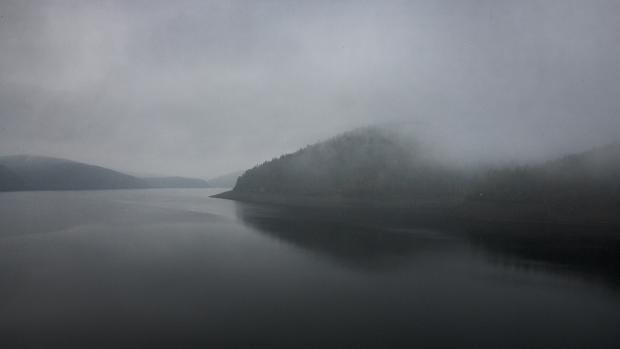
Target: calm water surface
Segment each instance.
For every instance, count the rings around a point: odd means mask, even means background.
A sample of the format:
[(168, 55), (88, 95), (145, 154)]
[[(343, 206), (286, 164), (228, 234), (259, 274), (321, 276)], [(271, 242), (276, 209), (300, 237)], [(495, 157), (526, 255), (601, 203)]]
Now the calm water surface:
[(533, 348), (620, 348), (620, 292), (614, 275), (600, 275), (562, 263), (546, 261), (493, 244), (485, 244), (445, 230), (425, 227), (392, 227), (387, 219), (383, 227), (354, 220), (326, 218), (312, 212), (296, 212), (211, 198), (215, 190), (174, 190), (0, 193), (0, 348), (45, 347), (172, 347), (271, 346), (408, 347)]

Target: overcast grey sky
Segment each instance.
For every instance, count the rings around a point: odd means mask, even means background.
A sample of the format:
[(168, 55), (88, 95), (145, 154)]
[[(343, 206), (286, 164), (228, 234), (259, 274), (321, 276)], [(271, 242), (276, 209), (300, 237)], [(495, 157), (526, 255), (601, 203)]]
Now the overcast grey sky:
[(415, 120), (420, 127), (436, 133), (439, 140), (481, 155), (500, 154), (509, 158), (537, 158), (620, 140), (620, 0), (543, 0), (313, 1), (48, 1), (0, 0), (0, 154), (26, 153), (57, 156), (132, 171), (209, 177), (249, 166), (351, 128), (394, 120)]

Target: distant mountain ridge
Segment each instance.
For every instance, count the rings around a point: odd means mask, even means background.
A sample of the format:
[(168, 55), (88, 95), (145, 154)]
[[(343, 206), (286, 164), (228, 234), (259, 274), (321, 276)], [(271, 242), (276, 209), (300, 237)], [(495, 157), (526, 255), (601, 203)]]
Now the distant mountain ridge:
[(211, 178), (207, 180), (208, 184), (212, 187), (223, 188), (232, 188), (235, 186), (238, 179), (245, 171), (245, 170), (241, 171), (237, 171), (222, 175), (217, 177)]
[(149, 187), (154, 188), (205, 188), (210, 187), (209, 183), (205, 180), (196, 178), (191, 178), (175, 176), (170, 177), (144, 177), (143, 179), (145, 180)]
[(4, 190), (75, 190), (98, 189), (114, 189), (147, 188), (148, 184), (144, 180), (109, 169), (103, 167), (76, 162), (68, 160), (48, 157), (25, 155), (10, 156), (0, 157), (0, 165), (8, 169), (19, 178), (21, 183), (16, 186), (10, 186)]
[(173, 187), (206, 187), (206, 181), (196, 179), (176, 177), (160, 178), (140, 178), (99, 166), (82, 163), (69, 160), (50, 157), (29, 155), (0, 156), (0, 191), (49, 190), (87, 190), (110, 189), (139, 189)]

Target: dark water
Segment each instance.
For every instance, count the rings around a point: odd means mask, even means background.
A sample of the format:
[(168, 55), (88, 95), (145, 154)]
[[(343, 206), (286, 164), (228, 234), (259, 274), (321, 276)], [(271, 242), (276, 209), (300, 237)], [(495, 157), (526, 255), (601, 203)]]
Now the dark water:
[(613, 255), (597, 264), (578, 254), (554, 258), (554, 251), (509, 240), (472, 238), (456, 229), (392, 225), (388, 217), (380, 225), (363, 220), (280, 209), (209, 198), (212, 190), (146, 190), (132, 191), (0, 193), (0, 348), (109, 347), (210, 347), (305, 346), (365, 347), (570, 348), (620, 348), (620, 295)]

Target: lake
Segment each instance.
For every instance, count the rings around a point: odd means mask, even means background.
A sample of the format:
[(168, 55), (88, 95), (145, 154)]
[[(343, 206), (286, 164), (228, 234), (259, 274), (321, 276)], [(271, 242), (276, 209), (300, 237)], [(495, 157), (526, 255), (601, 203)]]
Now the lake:
[(291, 210), (211, 198), (217, 189), (166, 189), (158, 190), (133, 190), (0, 193), (0, 348), (57, 347), (160, 347), (246, 346), (372, 347), (571, 348), (620, 348), (620, 289), (615, 265), (580, 262), (581, 257), (546, 258), (539, 247), (526, 248), (513, 242), (490, 242), (459, 233), (459, 229), (410, 224), (406, 226), (391, 223), (390, 219), (373, 223), (338, 215), (325, 216), (310, 209)]

